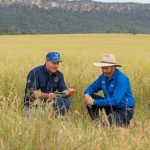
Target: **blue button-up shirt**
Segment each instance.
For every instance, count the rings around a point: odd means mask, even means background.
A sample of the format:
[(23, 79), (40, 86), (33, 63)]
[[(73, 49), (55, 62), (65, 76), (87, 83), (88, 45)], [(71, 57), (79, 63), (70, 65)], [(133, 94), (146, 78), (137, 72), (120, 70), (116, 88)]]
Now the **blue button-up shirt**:
[(113, 75), (109, 81), (107, 78), (103, 75), (105, 74), (100, 75), (98, 79), (94, 82), (85, 90), (84, 94), (88, 94), (91, 95), (98, 92), (98, 91), (102, 90), (104, 94), (104, 99), (95, 99), (93, 105), (98, 106), (105, 107), (109, 107), (111, 106), (115, 108), (123, 108), (127, 107), (132, 108), (135, 106), (135, 103), (133, 95), (131, 89), (129, 80), (122, 72), (117, 69), (116, 69)]
[(41, 92), (47, 93), (57, 91), (57, 90), (61, 92), (67, 89), (66, 84), (65, 86), (64, 78), (63, 74), (59, 71), (57, 69), (56, 73), (50, 74), (47, 69), (45, 65), (44, 65), (37, 67), (31, 70), (29, 73), (27, 78), (26, 91), (29, 90), (41, 90)]

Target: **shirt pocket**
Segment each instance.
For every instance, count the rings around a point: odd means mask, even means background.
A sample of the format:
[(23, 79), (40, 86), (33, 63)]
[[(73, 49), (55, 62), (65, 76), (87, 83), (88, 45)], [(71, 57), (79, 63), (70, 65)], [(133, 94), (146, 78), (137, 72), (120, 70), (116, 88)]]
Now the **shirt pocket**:
[(58, 82), (54, 81), (53, 82), (53, 86), (55, 89), (58, 85)]
[(40, 88), (43, 89), (46, 87), (46, 82), (43, 82), (43, 80), (40, 84)]
[(114, 92), (115, 86), (114, 84), (110, 84), (109, 87), (109, 95), (112, 96)]
[(58, 83), (59, 79), (58, 76), (54, 76), (56, 77), (53, 77), (53, 86), (55, 89), (58, 85)]

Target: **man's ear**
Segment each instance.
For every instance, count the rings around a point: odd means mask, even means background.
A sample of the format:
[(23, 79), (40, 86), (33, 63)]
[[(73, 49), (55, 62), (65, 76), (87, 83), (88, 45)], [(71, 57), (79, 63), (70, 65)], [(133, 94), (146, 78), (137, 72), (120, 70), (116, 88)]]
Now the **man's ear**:
[(113, 66), (115, 72), (116, 69), (116, 66)]
[(114, 71), (116, 68), (115, 66), (111, 66), (111, 67)]
[(49, 63), (48, 62), (48, 60), (45, 60), (45, 64)]

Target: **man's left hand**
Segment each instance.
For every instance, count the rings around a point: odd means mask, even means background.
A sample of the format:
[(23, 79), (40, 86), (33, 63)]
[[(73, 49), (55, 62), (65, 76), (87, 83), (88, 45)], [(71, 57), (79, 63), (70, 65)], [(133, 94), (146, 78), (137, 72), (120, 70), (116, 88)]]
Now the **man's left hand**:
[(66, 96), (72, 96), (74, 94), (75, 90), (74, 88), (68, 88), (70, 89), (66, 90)]

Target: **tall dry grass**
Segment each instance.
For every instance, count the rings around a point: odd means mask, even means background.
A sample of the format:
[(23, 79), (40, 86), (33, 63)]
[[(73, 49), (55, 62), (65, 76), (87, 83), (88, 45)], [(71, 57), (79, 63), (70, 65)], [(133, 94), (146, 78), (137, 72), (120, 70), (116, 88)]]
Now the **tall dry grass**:
[[(111, 149), (139, 149), (149, 149), (150, 145), (150, 74), (150, 42), (150, 35), (106, 35), (96, 34), (94, 35), (37, 35), (15, 36), (0, 36), (0, 149), (14, 149), (12, 150), (21, 149), (35, 149), (39, 150), (50, 149)], [(124, 65), (121, 69), (130, 79), (136, 102), (135, 116), (132, 122), (131, 128), (104, 128), (101, 126), (95, 127), (93, 123), (88, 116), (85, 107), (83, 99), (83, 93), (86, 87), (92, 82), (101, 74), (101, 70), (93, 66), (93, 62), (99, 61), (103, 53), (112, 53), (116, 55), (118, 63)], [(76, 91), (73, 100), (71, 111), (62, 121), (62, 118), (53, 118), (49, 111), (39, 112), (32, 117), (27, 119), (23, 116), (22, 105), (27, 73), (34, 67), (44, 63), (45, 56), (48, 51), (59, 51), (61, 54), (63, 62), (60, 66), (60, 69), (64, 74), (67, 85), (75, 87)]]

